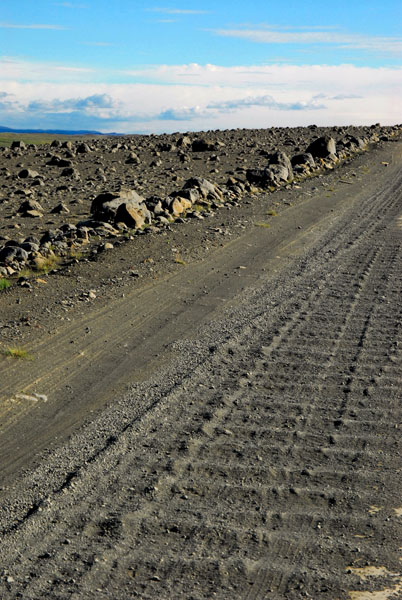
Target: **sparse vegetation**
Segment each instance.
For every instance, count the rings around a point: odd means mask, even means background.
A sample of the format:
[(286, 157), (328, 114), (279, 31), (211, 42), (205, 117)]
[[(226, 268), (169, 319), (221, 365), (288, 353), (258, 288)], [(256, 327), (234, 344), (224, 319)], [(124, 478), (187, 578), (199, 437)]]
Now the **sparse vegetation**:
[(257, 222), (256, 221), (255, 226), (260, 227), (266, 228), (270, 228), (270, 224), (265, 222)]
[(2, 352), (4, 356), (12, 358), (17, 359), (31, 360), (33, 358), (29, 355), (28, 351), (23, 348), (14, 346), (15, 347), (11, 347), (7, 348)]
[(270, 209), (267, 211), (267, 215), (272, 216), (277, 216), (277, 214), (276, 210), (272, 209)]
[(55, 269), (59, 265), (60, 261), (60, 257), (54, 254), (50, 254), (49, 256), (45, 257), (40, 256), (35, 258), (35, 267), (36, 271), (42, 273), (46, 274)]
[(175, 259), (175, 261), (177, 264), (186, 265), (186, 263), (180, 256), (176, 256)]
[(19, 277), (27, 278), (27, 279), (31, 277), (33, 274), (31, 269), (27, 268), (24, 268), (20, 270), (18, 274)]
[(1, 277), (0, 280), (0, 290), (3, 290), (8, 289), (11, 285), (11, 283), (7, 278)]
[(78, 261), (82, 258), (83, 254), (81, 250), (78, 250), (77, 248), (71, 247), (73, 248), (70, 248), (68, 256), (69, 259)]

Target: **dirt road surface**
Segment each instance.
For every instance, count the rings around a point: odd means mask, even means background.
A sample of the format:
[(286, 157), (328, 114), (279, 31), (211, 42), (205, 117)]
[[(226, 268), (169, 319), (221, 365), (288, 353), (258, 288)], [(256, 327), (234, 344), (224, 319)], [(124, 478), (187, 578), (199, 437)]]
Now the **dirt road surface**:
[[(402, 147), (399, 143), (377, 155), (366, 180), (341, 187), (329, 198), (320, 195), (284, 211), (276, 231), (254, 228), (205, 258), (154, 284), (137, 289), (65, 326), (46, 345), (34, 347), (37, 359), (24, 369), (7, 362), (0, 442), (2, 458), (1, 498), (0, 597), (4, 599), (192, 599), (227, 598), (289, 600), (300, 598), (370, 600), (402, 598), (401, 557), (401, 453), (400, 449), (401, 337)], [(19, 384), (28, 398), (16, 393)]]

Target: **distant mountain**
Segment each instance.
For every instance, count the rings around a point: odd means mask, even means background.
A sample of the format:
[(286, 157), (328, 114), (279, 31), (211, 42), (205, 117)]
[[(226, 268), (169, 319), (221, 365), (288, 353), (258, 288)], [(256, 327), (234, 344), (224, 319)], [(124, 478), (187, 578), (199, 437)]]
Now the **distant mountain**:
[(123, 134), (113, 133), (104, 134), (98, 131), (82, 130), (72, 131), (74, 130), (60, 130), (28, 129), (15, 129), (7, 127), (0, 126), (0, 133), (15, 133), (22, 134), (26, 133), (35, 134), (49, 134), (72, 135), (106, 135), (110, 136), (115, 135), (121, 135)]

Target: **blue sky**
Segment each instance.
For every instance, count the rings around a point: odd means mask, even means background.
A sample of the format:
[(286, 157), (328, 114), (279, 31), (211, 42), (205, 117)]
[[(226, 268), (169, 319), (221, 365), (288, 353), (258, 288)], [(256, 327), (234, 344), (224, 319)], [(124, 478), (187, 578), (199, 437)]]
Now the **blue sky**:
[(80, 0), (68, 2), (53, 0), (0, 0), (0, 124), (13, 127), (46, 128), (94, 128), (102, 131), (149, 132), (282, 125), (369, 123), (376, 121), (390, 123), (401, 122), (400, 109), (402, 62), (402, 4), (400, 0), (339, 0), (335, 2), (288, 0), (285, 4), (277, 1), (195, 0), (166, 3), (120, 0)]

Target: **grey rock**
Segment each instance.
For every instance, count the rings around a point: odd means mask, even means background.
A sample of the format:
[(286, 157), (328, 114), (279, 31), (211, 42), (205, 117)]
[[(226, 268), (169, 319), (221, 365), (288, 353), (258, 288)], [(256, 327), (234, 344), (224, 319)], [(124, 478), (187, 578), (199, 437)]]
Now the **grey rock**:
[(73, 143), (71, 141), (67, 140), (68, 141), (64, 141), (61, 145), (61, 147), (66, 149), (70, 151), (74, 150), (73, 149)]
[(192, 150), (195, 152), (213, 151), (216, 150), (216, 146), (214, 142), (205, 138), (196, 138), (192, 143)]
[(66, 167), (61, 171), (60, 175), (64, 177), (72, 177), (76, 179), (80, 179), (80, 175), (78, 171), (73, 167)]
[(34, 178), (39, 176), (39, 174), (37, 171), (30, 169), (23, 169), (18, 173), (18, 177), (23, 179), (26, 178)]
[(315, 166), (315, 162), (313, 157), (311, 153), (302, 153), (294, 156), (291, 159), (292, 166), (303, 165), (308, 165), (309, 167), (313, 167)]
[(91, 152), (91, 150), (87, 144), (86, 143), (82, 143), (78, 145), (76, 151), (79, 154), (83, 154)]
[(158, 144), (158, 150), (162, 152), (171, 152), (177, 150), (177, 147), (172, 143), (165, 142), (167, 143)]
[(62, 202), (58, 204), (51, 210), (51, 213), (56, 214), (65, 213), (69, 213), (70, 211), (68, 207), (63, 203)]
[(72, 163), (70, 160), (62, 158), (61, 157), (57, 155), (53, 155), (50, 160), (45, 164), (48, 166), (68, 167), (72, 167)]
[[(293, 178), (293, 174), (292, 165), (290, 160), (287, 154), (283, 152), (277, 152), (269, 156), (269, 168), (273, 174), (273, 177), (278, 179), (280, 181), (285, 181)], [(286, 177), (285, 172), (281, 169), (276, 169), (278, 168), (271, 169), (271, 166), (278, 166), (285, 167), (288, 172)]]
[(247, 180), (251, 183), (263, 188), (280, 185), (288, 181), (289, 177), (289, 169), (283, 165), (273, 164), (264, 169), (249, 169), (246, 173)]
[(158, 158), (156, 159), (150, 163), (150, 167), (157, 167), (162, 165), (162, 160)]
[(10, 148), (12, 149), (10, 150), (21, 149), (26, 149), (26, 147), (25, 143), (21, 140), (14, 140), (11, 144)]
[(306, 150), (306, 153), (312, 153), (313, 157), (322, 158), (326, 158), (330, 155), (336, 155), (336, 144), (334, 138), (328, 135), (325, 135), (318, 138), (311, 143)]
[(123, 189), (118, 192), (105, 192), (97, 196), (93, 201), (91, 207), (91, 211), (95, 219), (99, 219), (105, 221), (121, 222), (126, 224), (127, 226), (136, 228), (140, 227), (145, 223), (151, 223), (151, 214), (146, 205), (144, 198), (133, 190), (125, 190)]
[(130, 152), (129, 157), (126, 159), (125, 164), (134, 164), (138, 165), (140, 162), (140, 160), (138, 156), (135, 152)]
[[(223, 194), (221, 189), (216, 185), (212, 183), (206, 179), (201, 177), (192, 177), (187, 180), (183, 187), (183, 190), (192, 189), (198, 190), (202, 197), (206, 199), (215, 200), (221, 201), (223, 198)], [(182, 195), (181, 191), (179, 195)]]
[(0, 250), (0, 263), (4, 264), (8, 264), (16, 261), (21, 262), (25, 262), (28, 260), (29, 256), (28, 252), (22, 248), (18, 246), (6, 246)]
[(43, 210), (43, 209), (39, 202), (38, 202), (34, 200), (27, 200), (23, 202), (22, 203), (19, 208), (18, 211), (22, 216), (36, 216), (38, 215), (33, 215), (28, 213), (36, 212), (40, 213), (42, 216)]
[(42, 178), (38, 177), (37, 176), (31, 184), (31, 186), (40, 187), (44, 187), (45, 185), (45, 184)]
[(33, 242), (27, 241), (25, 241), (20, 244), (20, 248), (24, 249), (24, 250), (30, 254), (32, 253), (39, 252), (39, 244)]
[(189, 136), (181, 136), (177, 142), (177, 147), (182, 148), (189, 148), (191, 145), (191, 140)]

